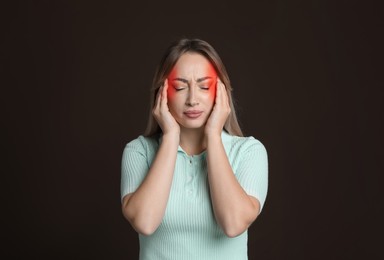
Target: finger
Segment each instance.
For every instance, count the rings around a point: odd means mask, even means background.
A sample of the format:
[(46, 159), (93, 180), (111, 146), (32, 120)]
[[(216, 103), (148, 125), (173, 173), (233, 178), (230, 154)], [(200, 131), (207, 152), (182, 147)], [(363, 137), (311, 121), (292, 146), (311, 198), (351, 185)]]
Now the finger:
[(226, 86), (222, 83), (222, 95), (224, 104), (225, 104), (229, 105), (229, 101), (228, 94)]
[(167, 103), (167, 99), (168, 95), (167, 97), (168, 91), (168, 79), (166, 79), (164, 83), (164, 93), (163, 91), (164, 96), (163, 97)]
[(161, 85), (157, 91), (155, 102), (154, 108), (157, 109), (159, 107), (160, 103), (162, 88), (162, 87)]
[(218, 93), (219, 91), (218, 97), (222, 105), (225, 105), (226, 99), (226, 89), (224, 84), (219, 78), (219, 86)]
[(168, 83), (167, 78), (164, 82), (162, 91), (162, 95), (160, 107), (163, 108), (167, 108), (167, 97)]
[(220, 100), (221, 88), (220, 90), (221, 86), (221, 82), (219, 76), (217, 79), (216, 90), (216, 94), (215, 101), (216, 103)]

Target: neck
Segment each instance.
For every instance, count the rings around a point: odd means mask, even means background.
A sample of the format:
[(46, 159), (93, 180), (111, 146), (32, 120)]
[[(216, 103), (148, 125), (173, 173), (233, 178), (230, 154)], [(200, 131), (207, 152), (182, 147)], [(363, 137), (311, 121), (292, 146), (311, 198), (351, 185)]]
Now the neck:
[(180, 132), (180, 145), (185, 152), (189, 155), (194, 155), (199, 154), (205, 150), (206, 148), (206, 142), (204, 132), (204, 127), (203, 127), (199, 129), (188, 129), (182, 128)]

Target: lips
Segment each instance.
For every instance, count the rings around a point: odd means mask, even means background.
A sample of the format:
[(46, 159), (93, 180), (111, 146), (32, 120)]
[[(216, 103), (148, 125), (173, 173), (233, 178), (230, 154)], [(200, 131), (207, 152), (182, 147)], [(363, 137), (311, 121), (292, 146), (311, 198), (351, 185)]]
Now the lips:
[(204, 111), (195, 110), (192, 110), (184, 112), (185, 115), (190, 118), (198, 118), (203, 112)]

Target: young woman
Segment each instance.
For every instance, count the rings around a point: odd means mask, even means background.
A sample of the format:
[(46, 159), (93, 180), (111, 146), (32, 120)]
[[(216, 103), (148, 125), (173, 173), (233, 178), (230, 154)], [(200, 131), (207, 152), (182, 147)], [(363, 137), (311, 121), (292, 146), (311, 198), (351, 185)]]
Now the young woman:
[(244, 137), (237, 121), (231, 93), (232, 89), (227, 72), (219, 56), (212, 46), (203, 40), (195, 39), (182, 39), (172, 44), (165, 53), (157, 69), (153, 82), (151, 100), (151, 109), (146, 133), (128, 143), (123, 151), (121, 185), (122, 211), (125, 217), (139, 234), (140, 248), (140, 259), (193, 259), (200, 260), (227, 259), (236, 260), (247, 259), (247, 230), (260, 213), (266, 197), (268, 182), (268, 163), (266, 150), (262, 143), (253, 137)]

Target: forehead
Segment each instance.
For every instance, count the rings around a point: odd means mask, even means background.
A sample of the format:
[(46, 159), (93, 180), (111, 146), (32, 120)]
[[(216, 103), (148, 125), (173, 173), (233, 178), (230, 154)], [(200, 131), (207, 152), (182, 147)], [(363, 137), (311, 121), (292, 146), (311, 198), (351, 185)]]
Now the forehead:
[(194, 53), (184, 53), (178, 60), (174, 66), (171, 72), (170, 76), (183, 76), (187, 77), (196, 76), (205, 76), (212, 75), (216, 74), (214, 69), (212, 65), (207, 58), (200, 54)]

